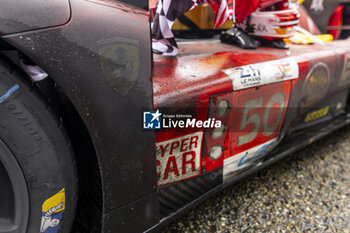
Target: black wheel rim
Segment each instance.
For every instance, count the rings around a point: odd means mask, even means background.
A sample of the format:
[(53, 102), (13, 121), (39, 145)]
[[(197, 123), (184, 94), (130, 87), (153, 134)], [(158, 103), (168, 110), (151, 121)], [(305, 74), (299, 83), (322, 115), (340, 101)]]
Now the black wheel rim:
[(0, 233), (13, 233), (26, 232), (29, 216), (29, 202), (28, 191), (25, 179), (22, 171), (18, 163), (13, 154), (6, 145), (0, 138), (0, 208)]

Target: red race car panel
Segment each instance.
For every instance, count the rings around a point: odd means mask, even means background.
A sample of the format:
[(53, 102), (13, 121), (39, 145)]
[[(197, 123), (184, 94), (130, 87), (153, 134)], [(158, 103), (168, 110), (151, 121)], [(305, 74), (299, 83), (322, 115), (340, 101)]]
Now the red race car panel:
[[(208, 130), (205, 135), (203, 167), (208, 171), (224, 166), (223, 174), (225, 179), (234, 172), (246, 166), (255, 159), (271, 150), (277, 141), (281, 127), (285, 117), (292, 85), (290, 80), (257, 87), (250, 88), (218, 95), (214, 95), (209, 112), (209, 117), (216, 117), (222, 121), (222, 132), (217, 132), (221, 129)], [(211, 148), (218, 145), (222, 146), (223, 154), (220, 159), (212, 159), (209, 155)], [(226, 115), (220, 116), (215, 107), (226, 101), (230, 107)], [(241, 166), (242, 162), (236, 164), (232, 158), (240, 155), (245, 156), (243, 159), (245, 166)]]
[(262, 86), (258, 88), (251, 88), (238, 91), (233, 94), (233, 103), (235, 103), (232, 113), (232, 128), (230, 131), (229, 156), (224, 157), (224, 178), (228, 178), (229, 174), (247, 166), (249, 162), (261, 155), (265, 154), (271, 149), (278, 138), (280, 129), (286, 114), (291, 87), (291, 81), (276, 83), (269, 85)]

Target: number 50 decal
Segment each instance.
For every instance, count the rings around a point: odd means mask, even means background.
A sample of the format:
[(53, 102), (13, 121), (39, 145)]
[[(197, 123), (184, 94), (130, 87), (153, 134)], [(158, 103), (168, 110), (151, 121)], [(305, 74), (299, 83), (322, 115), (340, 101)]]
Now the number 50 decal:
[[(285, 99), (284, 94), (280, 93), (275, 93), (269, 100), (267, 104), (264, 112), (262, 126), (262, 130), (264, 135), (267, 136), (271, 135), (277, 128), (281, 122), (282, 116), (284, 112), (285, 108)], [(269, 126), (269, 119), (272, 107), (275, 103), (277, 103), (279, 107), (278, 108), (278, 112), (277, 117), (273, 124)]]
[[(284, 110), (285, 104), (285, 96), (281, 93), (275, 93), (268, 101), (264, 110), (262, 121), (262, 133), (266, 136), (272, 135), (279, 125), (281, 121)], [(248, 112), (257, 108), (263, 108), (263, 97), (260, 98), (255, 99), (245, 102), (244, 104), (242, 117), (240, 125), (240, 131), (244, 130), (249, 123), (252, 123), (254, 126), (253, 130), (249, 133), (239, 136), (237, 140), (237, 147), (242, 145), (250, 142), (256, 138), (261, 123), (261, 117), (259, 113), (252, 114), (248, 117)], [(270, 117), (271, 109), (274, 104), (278, 104), (278, 112), (277, 116), (272, 125), (269, 125), (269, 121)]]
[(247, 150), (277, 137), (283, 122), (289, 99), (290, 86), (290, 82), (282, 82), (259, 87), (259, 89), (252, 88), (236, 92), (236, 106), (239, 106), (235, 112), (234, 123), (234, 131), (231, 138), (231, 156)]

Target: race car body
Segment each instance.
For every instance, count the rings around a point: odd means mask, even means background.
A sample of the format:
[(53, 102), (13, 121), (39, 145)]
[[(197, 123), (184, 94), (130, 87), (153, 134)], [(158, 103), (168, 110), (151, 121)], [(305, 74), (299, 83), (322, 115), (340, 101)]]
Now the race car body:
[[(321, 45), (290, 45), (289, 51), (262, 47), (255, 50), (244, 50), (222, 43), (217, 39), (179, 41), (179, 55), (175, 57), (152, 56), (148, 12), (142, 8), (147, 5), (144, 1), (84, 0), (65, 1), (36, 1), (35, 11), (15, 7), (22, 1), (6, 1), (0, 5), (0, 114), (0, 174), (7, 174), (4, 183), (14, 192), (2, 194), (7, 207), (0, 211), (0, 232), (70, 232), (74, 216), (78, 226), (89, 232), (140, 232), (157, 230), (179, 214), (195, 206), (212, 194), (348, 123), (350, 76), (350, 40), (340, 40)], [(39, 67), (49, 75), (45, 80), (34, 82), (23, 68), (23, 60)], [(55, 114), (41, 118), (41, 109), (47, 109), (49, 104)], [(15, 141), (20, 128), (28, 138)], [(70, 152), (61, 153), (60, 148), (66, 146)], [(56, 114), (61, 120), (49, 120)], [(30, 105), (25, 103), (36, 96)], [(62, 155), (72, 153), (68, 159)], [(13, 14), (7, 14), (8, 9), (12, 9)], [(9, 168), (19, 173), (11, 173)], [(31, 127), (38, 124), (42, 127)]]
[[(344, 124), (346, 120), (348, 89), (348, 67), (349, 41), (339, 41), (322, 46), (293, 46), (287, 51), (264, 48), (254, 51), (246, 51), (215, 41), (204, 40), (199, 42), (185, 41), (180, 44), (182, 54), (175, 59), (168, 59), (159, 56), (154, 59), (154, 73), (155, 106), (160, 109), (192, 116), (196, 118), (221, 120), (223, 125), (219, 130), (215, 128), (181, 133), (181, 129), (164, 129), (157, 133), (157, 157), (159, 177), (158, 182), (161, 208), (161, 212), (166, 216), (192, 201), (194, 196), (199, 197), (217, 186), (237, 180), (241, 175), (294, 151)], [(192, 166), (183, 162), (184, 153), (193, 152), (194, 161), (200, 160), (200, 166)], [(180, 160), (176, 160), (177, 169), (171, 169), (163, 164), (168, 164), (173, 155)], [(197, 146), (191, 144), (193, 137), (198, 137), (198, 143), (203, 146), (197, 150)], [(215, 147), (219, 148), (220, 156), (211, 156)], [(162, 119), (171, 117), (169, 113)], [(227, 106), (225, 111), (221, 106)], [(192, 172), (189, 179), (188, 172)], [(183, 146), (184, 142), (190, 145)]]

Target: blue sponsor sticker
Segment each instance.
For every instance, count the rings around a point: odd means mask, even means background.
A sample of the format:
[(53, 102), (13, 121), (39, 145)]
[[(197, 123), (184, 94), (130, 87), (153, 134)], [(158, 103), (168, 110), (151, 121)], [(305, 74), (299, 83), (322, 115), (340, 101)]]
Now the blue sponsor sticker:
[(266, 152), (266, 151), (269, 147), (269, 146), (273, 144), (274, 140), (273, 142), (271, 142), (267, 144), (266, 144), (261, 147), (255, 152), (250, 156), (247, 155), (250, 153), (246, 152), (245, 154), (240, 160), (237, 166), (237, 167), (241, 167), (243, 165), (248, 163), (253, 159), (262, 154)]

